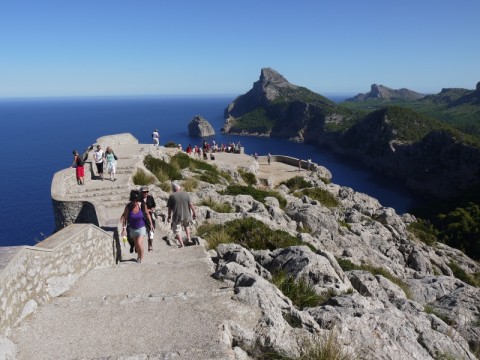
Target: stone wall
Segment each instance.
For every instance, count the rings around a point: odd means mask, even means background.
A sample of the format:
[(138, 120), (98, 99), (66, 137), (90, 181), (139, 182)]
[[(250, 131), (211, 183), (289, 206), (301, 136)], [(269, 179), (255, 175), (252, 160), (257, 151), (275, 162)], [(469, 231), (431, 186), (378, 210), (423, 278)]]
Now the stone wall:
[(70, 289), (80, 277), (93, 268), (111, 266), (115, 265), (115, 245), (112, 234), (90, 224), (74, 224), (56, 233), (33, 247), (19, 247), (13, 251), (0, 253), (0, 257), (8, 257), (7, 261), (1, 261), (0, 276), (0, 337), (9, 335), (10, 329), (35, 310), (39, 304), (47, 302), (52, 298), (60, 295)]
[[(76, 180), (75, 169), (71, 168), (68, 168), (55, 173), (52, 181), (51, 194), (55, 223), (55, 228), (57, 231), (62, 229), (71, 224), (78, 223), (93, 224), (99, 227), (99, 222), (94, 204), (87, 201), (68, 201), (66, 198), (66, 191), (69, 187), (78, 186)], [(85, 172), (91, 171), (92, 163), (88, 162), (85, 165)]]

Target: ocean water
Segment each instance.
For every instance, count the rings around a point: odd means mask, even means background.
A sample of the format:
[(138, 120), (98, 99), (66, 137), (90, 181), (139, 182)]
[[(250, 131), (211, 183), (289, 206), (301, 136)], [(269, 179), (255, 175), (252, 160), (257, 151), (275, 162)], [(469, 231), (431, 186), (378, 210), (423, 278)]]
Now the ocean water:
[[(213, 97), (122, 97), (34, 99), (0, 99), (0, 143), (3, 150), (0, 178), (0, 197), (3, 201), (0, 213), (2, 228), (0, 235), (0, 246), (32, 245), (50, 235), (54, 230), (54, 219), (50, 193), (51, 182), (55, 172), (71, 166), (73, 149), (83, 150), (98, 138), (106, 135), (129, 132), (142, 143), (150, 143), (152, 129), (159, 128), (161, 145), (171, 140), (184, 146), (201, 144), (201, 139), (189, 137), (187, 125), (196, 114), (201, 115), (213, 125), (217, 134), (214, 138), (218, 143), (241, 142), (247, 154), (260, 153), (284, 154), (305, 159), (309, 157), (314, 161), (328, 168), (333, 173), (333, 182), (376, 197), (383, 205), (395, 208), (398, 213), (403, 213), (416, 204), (419, 199), (399, 183), (363, 168), (356, 163), (332, 154), (328, 150), (309, 145), (293, 143), (283, 139), (275, 139), (221, 135), (220, 130), (223, 124), (223, 111), (235, 96)], [(339, 101), (343, 98), (331, 99)]]

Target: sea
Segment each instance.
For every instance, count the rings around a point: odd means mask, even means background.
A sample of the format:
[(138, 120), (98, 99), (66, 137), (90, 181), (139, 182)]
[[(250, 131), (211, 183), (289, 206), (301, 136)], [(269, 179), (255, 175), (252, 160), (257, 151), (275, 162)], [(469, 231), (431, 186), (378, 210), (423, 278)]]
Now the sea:
[[(0, 246), (33, 245), (55, 232), (54, 217), (50, 190), (53, 177), (56, 172), (69, 167), (72, 162), (72, 150), (82, 151), (102, 136), (129, 132), (142, 143), (151, 143), (151, 134), (154, 129), (159, 129), (161, 145), (171, 141), (182, 144), (184, 148), (189, 144), (200, 145), (203, 139), (188, 137), (188, 124), (194, 116), (201, 115), (215, 127), (216, 135), (207, 140), (215, 139), (217, 143), (241, 142), (247, 154), (281, 154), (305, 159), (309, 158), (332, 171), (334, 183), (368, 194), (378, 199), (383, 206), (392, 207), (400, 214), (419, 204), (419, 197), (411, 192), (401, 183), (373, 172), (357, 162), (337, 156), (327, 149), (289, 141), (285, 139), (224, 135), (220, 132), (224, 119), (224, 110), (236, 96), (165, 96), (107, 97), (43, 98), (0, 98), (0, 145), (3, 149), (0, 161), (0, 198), (3, 204), (0, 208), (1, 229), (0, 234)], [(330, 96), (333, 101), (340, 102), (346, 97)]]

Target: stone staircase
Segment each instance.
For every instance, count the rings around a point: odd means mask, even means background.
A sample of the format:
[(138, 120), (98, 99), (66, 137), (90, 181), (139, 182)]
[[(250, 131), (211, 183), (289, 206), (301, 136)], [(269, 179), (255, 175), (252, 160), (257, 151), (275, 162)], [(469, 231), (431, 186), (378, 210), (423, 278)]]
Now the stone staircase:
[(128, 245), (122, 248), (124, 260), (116, 267), (91, 270), (68, 292), (39, 308), (37, 312), (23, 321), (11, 337), (17, 348), (17, 359), (190, 359), (234, 359), (228, 335), (223, 326), (231, 320), (241, 324), (254, 323), (259, 311), (232, 300), (233, 289), (211, 277), (212, 265), (203, 247), (195, 246), (179, 249), (167, 246), (161, 239), (164, 234), (158, 232), (154, 241), (154, 251), (147, 253), (141, 265), (131, 260), (135, 257), (127, 252)]

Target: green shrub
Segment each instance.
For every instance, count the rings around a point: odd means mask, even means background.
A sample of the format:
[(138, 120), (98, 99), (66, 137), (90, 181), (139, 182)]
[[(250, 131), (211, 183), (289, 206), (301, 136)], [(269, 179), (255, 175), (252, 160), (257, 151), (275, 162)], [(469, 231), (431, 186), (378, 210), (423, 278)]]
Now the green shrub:
[(133, 176), (132, 179), (134, 184), (137, 185), (149, 185), (155, 183), (156, 179), (155, 177), (146, 173), (143, 169), (139, 168)]
[(309, 343), (305, 344), (303, 348), (303, 354), (296, 360), (355, 360), (365, 358), (359, 354), (347, 352), (339, 340), (336, 329), (334, 327), (326, 337), (319, 337)]
[(199, 174), (198, 179), (204, 182), (215, 184), (221, 183), (221, 177), (225, 178), (227, 181), (231, 181), (231, 177), (227, 173), (219, 171), (217, 167), (204, 161), (199, 160), (192, 158), (188, 155), (184, 153), (178, 153), (171, 158), (170, 165), (176, 168), (181, 169), (185, 169), (187, 168)]
[(166, 180), (166, 179), (171, 180), (181, 180), (182, 176), (178, 167), (168, 163), (160, 159), (154, 157), (150, 155), (146, 155), (144, 160), (144, 164), (147, 169), (151, 172), (162, 182)]
[(240, 175), (247, 185), (253, 186), (257, 184), (257, 180), (256, 175), (243, 169), (238, 169), (238, 171)]
[(178, 146), (179, 145), (172, 140), (171, 140), (167, 142), (164, 146), (168, 148), (177, 148)]
[(312, 185), (310, 182), (306, 181), (303, 177), (299, 176), (294, 176), (296, 177), (291, 178), (286, 181), (281, 182), (282, 185), (286, 185), (289, 189), (291, 191), (296, 191), (305, 188), (311, 187)]
[(443, 321), (448, 325), (454, 325), (454, 322), (445, 315), (434, 308), (430, 305), (425, 305), (424, 308), (424, 312), (430, 314), (432, 314), (436, 316)]
[(480, 287), (479, 274), (477, 273), (473, 275), (466, 273), (456, 262), (452, 261), (448, 264), (449, 267), (452, 271), (455, 277), (472, 286), (479, 287)]
[[(276, 285), (282, 292), (286, 296), (291, 299), (292, 303), (296, 306), (301, 309), (308, 307), (313, 307), (322, 305), (326, 301), (327, 297), (316, 293), (315, 289), (307, 282), (302, 279), (297, 280), (292, 276), (287, 274), (283, 269), (274, 273), (272, 277), (272, 283)], [(330, 296), (333, 293), (329, 292)]]
[[(258, 250), (265, 249), (273, 250), (278, 248), (282, 248), (299, 245), (305, 245), (297, 238), (282, 230), (273, 230), (262, 222), (253, 218), (246, 218), (244, 219), (237, 219), (221, 224), (202, 224), (197, 230), (197, 234), (203, 238), (208, 242), (210, 248), (214, 248), (220, 243), (230, 243), (234, 242), (239, 244), (246, 248)], [(218, 239), (217, 234), (221, 232), (224, 234)]]
[(351, 225), (348, 223), (344, 221), (339, 220), (338, 222), (340, 226), (347, 228), (349, 230), (351, 230)]
[(414, 234), (416, 238), (417, 238), (421, 241), (427, 245), (432, 246), (437, 242), (437, 232), (432, 225), (425, 221), (419, 219), (419, 220), (408, 225), (408, 230)]
[(198, 182), (196, 179), (192, 178), (187, 178), (189, 179), (184, 180), (182, 184), (183, 190), (187, 191), (188, 192), (193, 192), (198, 186)]
[(309, 189), (304, 189), (294, 192), (293, 195), (297, 197), (301, 197), (305, 195), (311, 198), (318, 201), (323, 205), (329, 208), (333, 208), (339, 206), (339, 202), (331, 193), (326, 190), (319, 188), (307, 188)]
[(258, 189), (250, 186), (230, 185), (220, 194), (227, 195), (250, 195), (256, 200), (260, 202), (265, 203), (265, 197), (274, 197), (278, 199), (281, 208), (285, 208), (287, 202), (285, 198), (275, 191), (270, 191)]
[(200, 204), (201, 205), (210, 207), (213, 210), (218, 213), (231, 213), (233, 210), (232, 206), (228, 203), (219, 203), (213, 200), (213, 199), (209, 197), (210, 198), (203, 199)]

